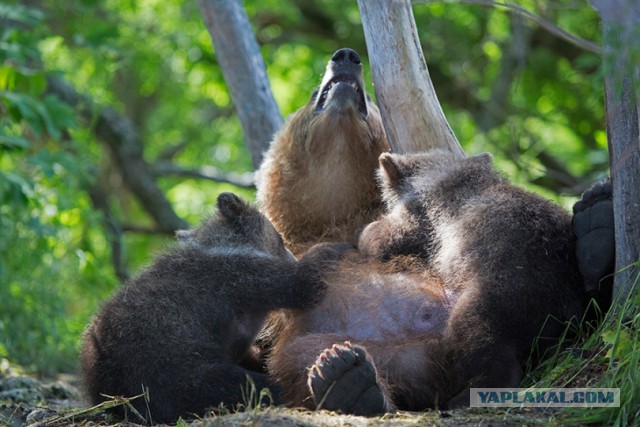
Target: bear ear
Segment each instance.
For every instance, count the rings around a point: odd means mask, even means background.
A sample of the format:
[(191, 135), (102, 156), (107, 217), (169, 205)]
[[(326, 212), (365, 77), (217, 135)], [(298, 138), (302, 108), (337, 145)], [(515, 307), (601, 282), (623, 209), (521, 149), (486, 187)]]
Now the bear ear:
[(218, 197), (217, 201), (217, 205), (219, 213), (227, 219), (234, 220), (243, 215), (247, 211), (247, 206), (239, 197), (232, 193), (221, 193)]
[(399, 187), (401, 182), (404, 178), (403, 169), (397, 157), (390, 153), (382, 153), (379, 158), (380, 168), (383, 180), (384, 180), (388, 187), (395, 189)]
[(475, 164), (486, 167), (487, 169), (491, 169), (493, 164), (493, 157), (490, 153), (486, 152), (473, 156), (467, 159), (474, 164)]

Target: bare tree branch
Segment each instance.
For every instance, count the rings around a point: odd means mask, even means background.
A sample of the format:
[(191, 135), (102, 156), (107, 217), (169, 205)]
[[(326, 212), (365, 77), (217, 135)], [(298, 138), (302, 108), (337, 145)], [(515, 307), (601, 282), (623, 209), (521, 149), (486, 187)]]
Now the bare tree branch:
[(98, 138), (108, 146), (122, 174), (123, 180), (140, 201), (143, 207), (156, 222), (160, 230), (167, 232), (188, 228), (188, 224), (176, 215), (171, 205), (155, 182), (149, 166), (143, 158), (143, 146), (139, 135), (131, 122), (110, 108), (98, 109), (90, 99), (77, 93), (74, 88), (61, 80), (54, 78), (47, 78), (48, 89), (76, 109), (88, 121), (95, 120), (95, 132)]
[(431, 81), (418, 38), (410, 0), (358, 0), (368, 51), (376, 94), (387, 136), (392, 150), (398, 152), (414, 152), (440, 148), (465, 156), (443, 113)]
[(533, 183), (553, 191), (559, 194), (566, 194), (578, 196), (586, 190), (591, 183), (581, 181), (568, 171), (565, 164), (557, 159), (545, 150), (538, 154), (537, 158), (546, 170), (544, 175), (534, 180)]
[(145, 226), (141, 225), (124, 223), (121, 227), (123, 232), (141, 234), (156, 235), (161, 234), (174, 235), (174, 233), (172, 232), (154, 227)]
[(504, 119), (507, 115), (507, 106), (509, 102), (509, 97), (513, 83), (525, 65), (530, 48), (530, 44), (531, 30), (522, 21), (521, 17), (515, 16), (511, 19), (512, 29), (512, 35), (507, 46), (502, 49), (504, 53), (501, 60), (499, 72), (494, 82), (491, 94), (482, 111), (479, 118), (478, 123), (479, 128), (484, 132), (488, 131), (504, 121)]
[(212, 166), (204, 166), (199, 169), (185, 169), (178, 166), (171, 162), (165, 161), (160, 161), (152, 164), (152, 171), (157, 176), (167, 176), (172, 175), (200, 179), (210, 180), (215, 182), (232, 184), (237, 187), (250, 189), (255, 188), (254, 179), (254, 175), (252, 172), (246, 173), (225, 173)]
[(263, 152), (267, 149), (274, 134), (283, 125), (283, 120), (271, 91), (263, 58), (251, 27), (240, 0), (198, 0), (205, 24), (211, 36), (219, 63), (242, 125), (246, 143), (251, 153), (254, 169), (258, 168), (262, 161)]
[(103, 215), (103, 220), (107, 237), (111, 247), (112, 263), (116, 276), (123, 282), (127, 280), (130, 276), (123, 256), (124, 247), (123, 238), (123, 231), (119, 222), (109, 207), (108, 198), (107, 194), (99, 183), (94, 183), (88, 186), (87, 191), (90, 198), (95, 209), (101, 211)]
[(188, 145), (188, 141), (182, 141), (182, 142), (172, 145), (164, 149), (157, 157), (158, 160), (164, 161), (168, 161), (172, 159), (177, 155), (183, 151)]

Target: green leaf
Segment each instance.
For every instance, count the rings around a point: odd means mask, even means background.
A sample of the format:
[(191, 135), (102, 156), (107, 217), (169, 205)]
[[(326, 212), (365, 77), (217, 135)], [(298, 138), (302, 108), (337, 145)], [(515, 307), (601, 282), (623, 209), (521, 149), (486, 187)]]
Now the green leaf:
[(40, 11), (36, 9), (25, 7), (20, 5), (0, 3), (0, 18), (4, 21), (9, 21), (9, 24), (13, 23), (14, 25), (19, 24), (30, 26), (36, 25), (44, 18), (44, 14)]
[(3, 203), (13, 203), (26, 204), (30, 198), (34, 197), (34, 192), (31, 184), (30, 184), (20, 176), (14, 173), (8, 172), (0, 172), (0, 200)]
[(35, 102), (31, 104), (38, 115), (48, 135), (55, 139), (59, 139), (61, 135), (61, 130), (57, 127), (55, 122), (45, 104), (39, 102)]
[(16, 72), (14, 68), (7, 65), (0, 66), (0, 90), (13, 90), (15, 86)]
[(30, 145), (29, 141), (25, 138), (21, 136), (5, 135), (0, 135), (0, 149), (8, 151), (15, 150), (20, 150), (27, 149)]
[(72, 108), (67, 105), (54, 96), (47, 96), (42, 100), (23, 93), (5, 91), (0, 93), (0, 99), (4, 99), (5, 104), (15, 121), (23, 120), (39, 137), (45, 131), (52, 139), (60, 139), (63, 130), (75, 125), (75, 119)]
[(611, 330), (603, 332), (601, 335), (603, 342), (611, 347), (606, 354), (607, 358), (619, 359), (623, 358), (632, 352), (634, 343), (626, 329), (621, 329), (617, 331)]
[(40, 97), (46, 89), (47, 85), (45, 73), (41, 71), (31, 71), (26, 72), (22, 70), (16, 75), (14, 92), (24, 93), (33, 97)]
[(12, 92), (4, 91), (0, 93), (0, 99), (3, 99), (13, 119), (17, 121), (24, 120), (27, 124), (36, 134), (40, 135), (42, 131), (42, 124), (39, 115), (34, 109), (35, 105), (34, 101), (30, 96), (23, 94)]
[[(76, 119), (75, 110), (66, 103), (55, 96), (49, 95), (43, 99), (43, 103), (47, 110), (53, 122), (53, 126), (59, 130), (64, 130), (76, 126), (77, 122)], [(52, 137), (55, 135), (49, 133)]]

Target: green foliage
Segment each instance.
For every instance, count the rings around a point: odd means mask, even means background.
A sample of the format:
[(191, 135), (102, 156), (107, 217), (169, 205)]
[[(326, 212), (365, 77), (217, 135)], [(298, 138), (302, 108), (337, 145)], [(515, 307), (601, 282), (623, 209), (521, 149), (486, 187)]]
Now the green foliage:
[(640, 362), (640, 330), (637, 325), (640, 318), (640, 274), (632, 287), (630, 298), (622, 303), (617, 310), (611, 310), (604, 318), (595, 331), (591, 332), (580, 344), (547, 360), (530, 375), (534, 380), (530, 385), (537, 387), (596, 387), (620, 389), (620, 407), (586, 408), (563, 408), (557, 418), (561, 424), (588, 423), (598, 425), (613, 425), (618, 426), (637, 425), (637, 421), (640, 417), (640, 373), (638, 369)]
[[(608, 368), (599, 384), (603, 387), (620, 388), (621, 401), (620, 408), (592, 408), (586, 418), (593, 422), (619, 426), (636, 425), (640, 417), (640, 373), (637, 368), (640, 364), (640, 330), (638, 326), (640, 318), (640, 275), (638, 275), (631, 289), (630, 298), (615, 312), (610, 312), (604, 324), (600, 337), (606, 350), (604, 356), (608, 362)], [(634, 265), (637, 269), (640, 261)], [(577, 416), (584, 416), (584, 414), (573, 414)]]
[[(82, 183), (86, 178), (86, 170), (79, 165), (78, 147), (66, 134), (77, 124), (72, 109), (57, 98), (46, 94), (45, 76), (37, 43), (43, 32), (41, 12), (14, 5), (2, 5), (0, 12), (8, 24), (1, 30), (0, 39), (3, 47), (0, 53), (2, 68), (0, 83), (1, 116), (0, 141), (0, 267), (0, 354), (44, 372), (74, 369), (76, 341), (88, 314), (95, 306), (100, 295), (104, 295), (105, 284), (113, 283), (112, 277), (99, 266), (101, 257), (107, 255), (103, 248), (97, 252), (93, 246), (105, 237), (94, 231), (99, 223), (82, 190)], [(20, 31), (26, 27), (31, 31)]]

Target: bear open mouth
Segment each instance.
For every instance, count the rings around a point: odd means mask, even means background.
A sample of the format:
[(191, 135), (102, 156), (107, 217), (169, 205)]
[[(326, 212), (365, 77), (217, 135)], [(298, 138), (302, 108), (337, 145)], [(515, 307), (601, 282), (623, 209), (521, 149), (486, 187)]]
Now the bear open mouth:
[(359, 80), (350, 75), (336, 75), (321, 88), (317, 97), (316, 104), (316, 111), (324, 111), (334, 100), (334, 95), (340, 90), (348, 90), (347, 86), (353, 89), (351, 97), (355, 102), (357, 110), (363, 117), (367, 117), (367, 108), (365, 94)]

